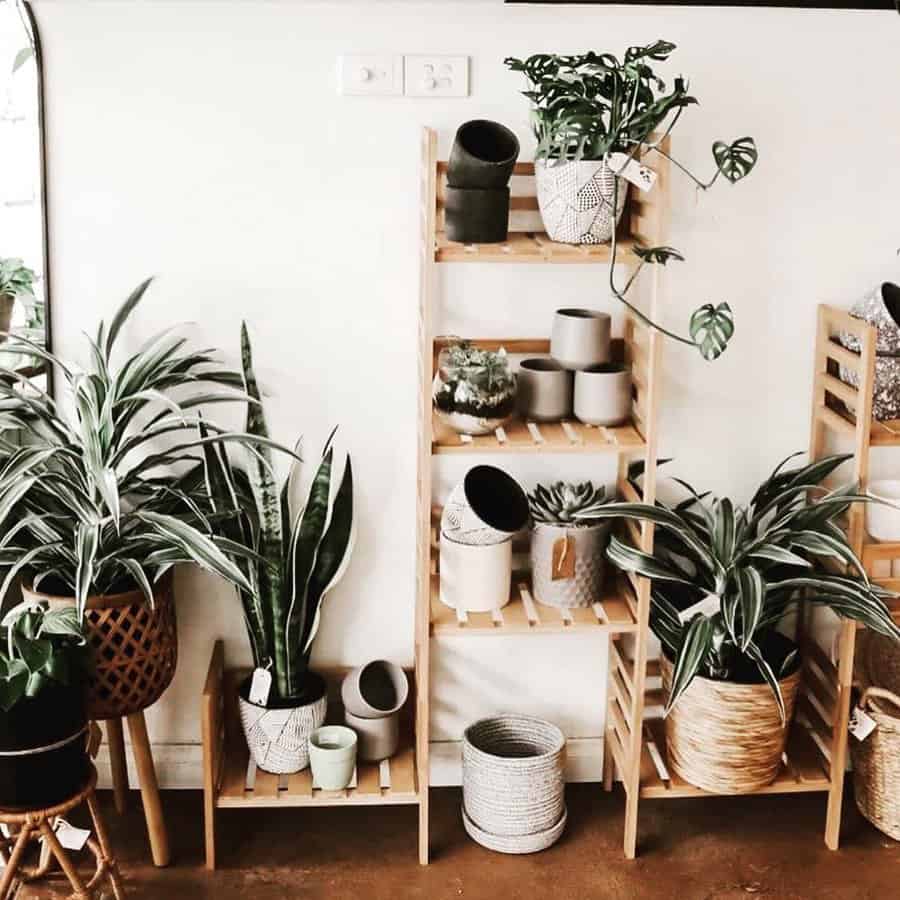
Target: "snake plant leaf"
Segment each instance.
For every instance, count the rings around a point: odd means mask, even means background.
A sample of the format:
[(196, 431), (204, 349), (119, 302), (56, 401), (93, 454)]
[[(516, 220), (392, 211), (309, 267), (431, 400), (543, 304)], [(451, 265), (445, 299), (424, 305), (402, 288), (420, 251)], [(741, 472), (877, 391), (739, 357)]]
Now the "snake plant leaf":
[(771, 667), (756, 644), (751, 641), (747, 645), (745, 652), (753, 659), (760, 673), (771, 689), (778, 707), (780, 718), (783, 726), (787, 726), (785, 704), (778, 679)]
[(758, 151), (754, 139), (750, 137), (742, 137), (728, 144), (722, 141), (716, 141), (713, 145), (712, 152), (719, 171), (733, 184), (750, 174), (758, 160)]
[(692, 339), (703, 357), (708, 361), (716, 360), (724, 351), (734, 333), (734, 320), (732, 312), (728, 303), (724, 302), (714, 307), (712, 304), (705, 304), (697, 309), (693, 314), (690, 321), (689, 331)]
[(675, 661), (669, 695), (665, 709), (665, 715), (669, 714), (699, 671), (711, 649), (714, 627), (712, 619), (702, 614), (697, 614), (687, 626), (681, 647)]
[(107, 360), (109, 359), (117, 337), (122, 327), (142, 298), (153, 279), (152, 277), (141, 282), (118, 309), (110, 325), (105, 349)]
[(661, 246), (649, 248), (645, 248), (636, 244), (632, 249), (633, 253), (646, 263), (651, 264), (655, 264), (666, 265), (669, 260), (685, 261), (685, 257), (675, 248), (668, 246)]

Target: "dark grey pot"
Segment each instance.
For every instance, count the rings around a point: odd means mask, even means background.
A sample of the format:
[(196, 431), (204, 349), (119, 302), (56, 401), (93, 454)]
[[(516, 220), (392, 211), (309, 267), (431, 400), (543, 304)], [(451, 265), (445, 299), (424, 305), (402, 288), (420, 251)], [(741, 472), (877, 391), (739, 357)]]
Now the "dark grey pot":
[(506, 241), (508, 232), (509, 208), (510, 193), (508, 188), (492, 189), (472, 189), (454, 188), (447, 186), (445, 196), (445, 230), (447, 238), (451, 241), (466, 243), (500, 243)]
[(519, 153), (519, 141), (514, 133), (499, 123), (487, 120), (472, 120), (461, 125), (457, 131), (449, 159), (447, 174), (448, 186), (464, 188), (503, 188), (507, 186)]

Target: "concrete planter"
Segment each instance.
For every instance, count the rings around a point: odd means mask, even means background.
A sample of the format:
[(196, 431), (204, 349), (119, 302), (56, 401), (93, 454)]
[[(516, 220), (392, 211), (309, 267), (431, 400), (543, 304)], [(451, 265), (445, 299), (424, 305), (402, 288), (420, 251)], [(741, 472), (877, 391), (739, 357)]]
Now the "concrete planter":
[[(601, 599), (606, 570), (605, 550), (609, 539), (611, 524), (608, 520), (596, 524), (573, 527), (540, 523), (536, 524), (532, 533), (530, 554), (532, 573), (532, 586), (535, 599), (543, 605), (566, 608), (588, 607)], [(573, 573), (568, 577), (559, 577), (559, 573), (554, 573), (553, 550), (557, 542), (568, 538), (567, 550), (574, 553), (574, 570), (568, 565), (564, 569)]]

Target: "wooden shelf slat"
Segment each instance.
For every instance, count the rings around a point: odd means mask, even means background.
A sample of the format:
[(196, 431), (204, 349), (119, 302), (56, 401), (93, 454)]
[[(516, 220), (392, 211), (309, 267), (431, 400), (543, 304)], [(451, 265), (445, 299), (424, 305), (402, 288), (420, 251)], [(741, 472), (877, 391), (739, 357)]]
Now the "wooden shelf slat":
[[(450, 241), (442, 230), (435, 234), (434, 260), (440, 263), (464, 263), (469, 262), (492, 263), (529, 263), (562, 264), (608, 263), (611, 257), (611, 244), (585, 245), (574, 245), (554, 242), (543, 232), (510, 231), (506, 242), (501, 243), (479, 244), (466, 244)], [(618, 260), (623, 264), (636, 264), (638, 258), (631, 252), (635, 243), (630, 237), (618, 240)], [(520, 204), (522, 199), (516, 198)]]

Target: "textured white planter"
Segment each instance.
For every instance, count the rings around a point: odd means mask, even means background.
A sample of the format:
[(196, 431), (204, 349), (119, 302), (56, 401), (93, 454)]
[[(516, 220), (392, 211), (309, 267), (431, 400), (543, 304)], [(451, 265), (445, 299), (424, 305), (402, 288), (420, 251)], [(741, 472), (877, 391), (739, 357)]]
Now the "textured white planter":
[[(628, 184), (622, 177), (618, 178), (604, 161), (559, 162), (552, 160), (535, 160), (535, 173), (538, 204), (547, 234), (554, 241), (573, 244), (600, 244), (609, 242), (625, 207)], [(613, 208), (616, 180), (619, 181), (615, 214)]]
[(305, 768), (309, 763), (308, 743), (310, 735), (325, 722), (327, 707), (327, 697), (324, 693), (319, 699), (301, 706), (282, 709), (261, 707), (246, 700), (241, 691), (238, 697), (241, 722), (250, 751), (257, 766), (264, 771), (276, 774), (292, 774)]
[[(531, 548), (532, 585), (535, 598), (541, 604), (564, 608), (589, 607), (601, 599), (606, 569), (605, 552), (611, 526), (610, 521), (603, 521), (593, 525), (574, 527), (537, 523), (532, 533)], [(574, 576), (565, 578), (553, 577), (553, 549), (556, 541), (569, 537), (569, 550), (575, 554)]]
[(501, 543), (508, 540), (528, 524), (530, 516), (527, 495), (515, 479), (502, 470), (492, 466), (481, 465), (471, 468), (462, 481), (452, 491), (444, 507), (441, 522), (441, 531), (452, 541), (463, 544), (482, 545)]
[(868, 492), (872, 497), (886, 503), (866, 503), (866, 525), (869, 535), (877, 541), (888, 542), (900, 542), (900, 480), (882, 480), (869, 483)]
[(509, 602), (512, 570), (512, 546), (511, 539), (498, 544), (480, 545), (457, 544), (442, 533), (440, 539), (440, 601), (447, 606), (468, 612), (487, 612), (501, 608)]

